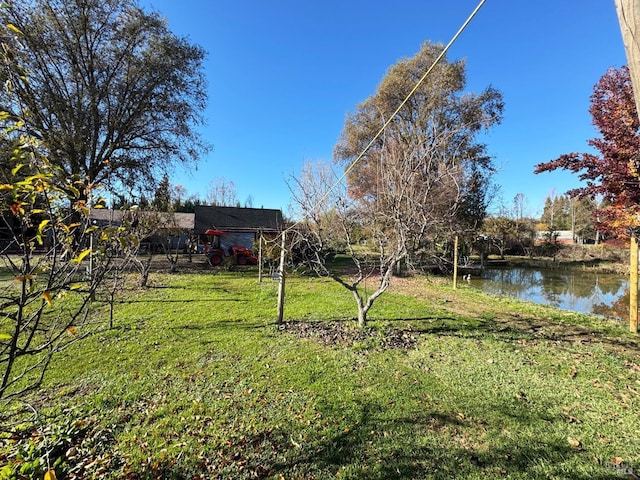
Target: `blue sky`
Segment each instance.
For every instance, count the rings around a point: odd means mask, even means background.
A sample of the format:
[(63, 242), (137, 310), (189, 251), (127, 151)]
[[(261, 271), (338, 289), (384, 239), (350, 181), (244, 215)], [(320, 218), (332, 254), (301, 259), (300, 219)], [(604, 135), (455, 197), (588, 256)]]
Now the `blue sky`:
[[(172, 31), (200, 45), (208, 52), (205, 66), (209, 92), (209, 104), (202, 136), (215, 147), (194, 171), (178, 171), (170, 178), (173, 184), (183, 184), (189, 193), (205, 197), (210, 182), (218, 176), (234, 182), (241, 204), (251, 197), (254, 207), (281, 208), (287, 214), (290, 194), (287, 183), (306, 160), (331, 161), (333, 148), (344, 125), (345, 114), (372, 94), (390, 66), (400, 59), (414, 55), (424, 40), (447, 43), (478, 4), (480, 0), (398, 0), (394, 2), (374, 0), (262, 0), (144, 0), (143, 5), (152, 7), (167, 18)], [(573, 151), (587, 151), (587, 140), (596, 136), (588, 110), (593, 86), (608, 68), (627, 64), (613, 0), (488, 0), (448, 53), (448, 60), (467, 59), (467, 91), (478, 92), (491, 85), (504, 93), (505, 119), (483, 139), (499, 171), (494, 180), (500, 187), (500, 196), (510, 205), (515, 194), (524, 193), (530, 215), (539, 215), (546, 196), (560, 194), (578, 185), (577, 177), (564, 171), (533, 175), (534, 165)]]

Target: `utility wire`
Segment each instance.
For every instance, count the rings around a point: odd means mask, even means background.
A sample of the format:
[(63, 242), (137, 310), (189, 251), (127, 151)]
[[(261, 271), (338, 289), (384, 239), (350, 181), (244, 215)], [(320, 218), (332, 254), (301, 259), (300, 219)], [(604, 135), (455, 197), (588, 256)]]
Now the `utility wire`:
[[(487, 0), (480, 0), (480, 2), (445, 47), (402, 102), (387, 120), (372, 139), (353, 162), (346, 168), (344, 172), (328, 190), (315, 204), (316, 206), (322, 203), (335, 188), (342, 182), (355, 166), (362, 158), (373, 144), (377, 140), (394, 118), (400, 111), (417, 90), (431, 72), (443, 57), (475, 16)], [(292, 230), (299, 222), (297, 222), (286, 230)]]

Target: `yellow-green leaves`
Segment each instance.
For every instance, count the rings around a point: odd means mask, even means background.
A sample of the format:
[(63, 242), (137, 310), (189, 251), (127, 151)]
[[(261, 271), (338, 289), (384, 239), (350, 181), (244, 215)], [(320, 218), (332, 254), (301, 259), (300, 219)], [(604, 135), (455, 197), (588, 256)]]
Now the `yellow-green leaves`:
[(39, 224), (36, 237), (36, 241), (41, 245), (43, 244), (42, 235), (44, 230), (50, 222), (50, 220), (49, 219), (45, 219)]
[(78, 256), (71, 260), (72, 263), (77, 264), (81, 263), (84, 258), (91, 253), (91, 249), (86, 249), (82, 251)]
[(47, 470), (47, 471), (44, 475), (44, 479), (42, 480), (57, 480), (56, 474), (54, 469), (51, 468)]
[(14, 25), (10, 23), (9, 22), (6, 26), (7, 28), (17, 34), (22, 35), (23, 35), (23, 32)]
[(76, 202), (76, 208), (82, 212), (85, 217), (88, 217), (89, 215), (89, 210), (86, 205), (86, 201), (84, 200), (80, 200)]
[(51, 306), (53, 302), (51, 293), (47, 291), (46, 291), (42, 293), (42, 297), (49, 306)]
[(36, 277), (34, 275), (26, 274), (28, 275), (19, 276), (14, 278), (14, 282), (20, 283), (28, 280), (32, 280)]
[(24, 165), (25, 164), (19, 163), (21, 164), (17, 164), (13, 169), (12, 167), (11, 174), (15, 176), (18, 172)]

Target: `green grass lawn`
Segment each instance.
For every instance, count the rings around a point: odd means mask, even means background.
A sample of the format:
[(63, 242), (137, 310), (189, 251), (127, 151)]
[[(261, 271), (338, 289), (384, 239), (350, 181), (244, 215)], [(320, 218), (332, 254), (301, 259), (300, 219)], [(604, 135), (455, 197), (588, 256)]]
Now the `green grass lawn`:
[[(207, 479), (392, 479), (511, 478), (604, 479), (623, 478), (633, 470), (640, 476), (640, 361), (638, 339), (615, 322), (487, 295), (465, 286), (455, 290), (435, 279), (398, 280), (370, 311), (371, 325), (362, 333), (352, 323), (357, 312), (350, 293), (331, 281), (298, 277), (287, 278), (286, 327), (275, 325), (277, 284), (270, 280), (259, 284), (253, 271), (239, 273), (152, 275), (151, 288), (126, 290), (115, 307), (115, 328), (85, 340), (57, 356), (41, 390), (25, 400), (40, 412), (39, 421), (20, 425), (0, 442), (0, 478), (43, 478), (43, 452), (48, 449), (58, 478)], [(94, 314), (108, 316), (108, 307), (102, 304)]]

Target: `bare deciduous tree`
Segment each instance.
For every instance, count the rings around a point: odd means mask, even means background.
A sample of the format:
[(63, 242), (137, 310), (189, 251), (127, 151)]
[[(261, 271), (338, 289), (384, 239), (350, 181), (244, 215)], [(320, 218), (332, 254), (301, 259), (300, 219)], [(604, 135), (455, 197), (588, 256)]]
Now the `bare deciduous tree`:
[[(296, 208), (296, 212), (302, 219), (298, 226), (293, 248), (297, 260), (303, 262), (319, 275), (332, 278), (352, 293), (358, 308), (358, 325), (365, 326), (367, 319), (367, 314), (374, 302), (388, 287), (395, 256), (387, 253), (393, 248), (374, 231), (368, 232), (371, 237), (376, 237), (380, 255), (377, 261), (369, 251), (363, 251), (358, 248), (359, 239), (364, 230), (377, 226), (368, 223), (369, 218), (350, 200), (346, 193), (344, 184), (336, 183), (337, 178), (329, 165), (322, 163), (315, 164), (308, 162), (303, 167), (301, 175), (294, 179), (294, 184), (291, 189)], [(342, 248), (349, 256), (351, 263), (337, 267), (331, 261)], [(374, 275), (377, 280), (377, 287), (373, 293), (367, 293), (363, 287), (363, 282)]]
[(224, 178), (218, 177), (210, 182), (209, 186), (209, 190), (207, 194), (207, 201), (210, 205), (221, 206), (235, 206), (239, 203), (237, 195), (236, 187), (233, 181), (230, 181)]
[[(490, 87), (479, 95), (461, 94), (464, 84), (464, 63), (441, 61), (420, 88), (414, 89), (417, 81), (439, 55), (442, 47), (426, 42), (414, 57), (399, 62), (391, 68), (374, 94), (357, 107), (356, 112), (348, 116), (334, 155), (335, 162), (345, 166), (347, 185), (333, 186), (325, 167), (315, 169), (306, 166), (297, 182), (295, 199), (304, 220), (302, 233), (316, 271), (329, 275), (352, 292), (358, 305), (358, 324), (364, 325), (373, 302), (388, 288), (395, 268), (412, 252), (443, 250), (456, 232), (476, 229), (485, 214), (489, 177), (493, 170), (484, 145), (476, 141), (477, 133), (500, 121), (503, 105), (500, 93)], [(327, 248), (341, 241), (353, 262), (353, 272), (336, 272), (327, 261)], [(363, 280), (375, 276), (377, 288), (370, 294), (362, 288)], [(369, 241), (366, 251), (356, 247), (360, 238)]]
[[(399, 147), (394, 141), (382, 147), (380, 181), (374, 196), (356, 199), (349, 197), (344, 183), (336, 183), (336, 177), (328, 165), (307, 163), (292, 189), (294, 200), (298, 208), (297, 214), (301, 218), (297, 249), (300, 258), (318, 274), (330, 277), (352, 292), (358, 308), (358, 325), (365, 326), (369, 311), (378, 297), (386, 291), (399, 264), (426, 237), (432, 238), (441, 234), (444, 239), (455, 226), (456, 217), (464, 197), (459, 176), (460, 170), (450, 165), (425, 178), (422, 183), (414, 181), (416, 176), (421, 176), (425, 166)], [(345, 268), (336, 268), (331, 261), (335, 252), (343, 250), (352, 262)], [(372, 292), (363, 287), (373, 281), (375, 286)]]
[[(356, 199), (366, 201), (377, 198), (383, 192), (393, 198), (395, 192), (386, 190), (389, 175), (397, 176), (413, 185), (399, 185), (406, 190), (411, 188), (413, 201), (420, 204), (423, 211), (420, 224), (424, 231), (416, 246), (419, 252), (430, 251), (437, 254), (437, 249), (430, 248), (447, 241), (452, 235), (476, 230), (485, 216), (491, 175), (494, 170), (485, 145), (477, 141), (478, 133), (500, 122), (503, 106), (501, 93), (490, 87), (479, 94), (465, 93), (465, 66), (463, 61), (451, 62), (442, 59), (415, 91), (417, 81), (441, 53), (441, 46), (426, 41), (415, 56), (400, 61), (391, 67), (374, 94), (356, 107), (356, 111), (348, 115), (339, 141), (334, 150), (334, 160), (349, 169), (348, 181), (350, 194)], [(382, 199), (382, 204), (393, 206), (394, 200)], [(384, 134), (375, 138), (376, 133), (385, 125)], [(397, 111), (405, 98), (407, 102)]]

